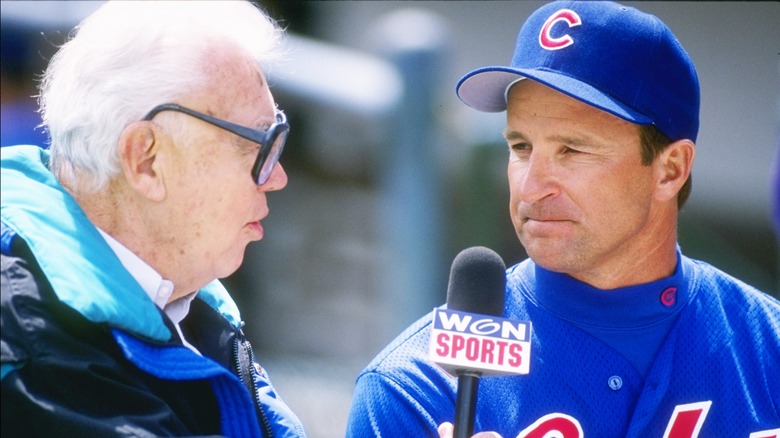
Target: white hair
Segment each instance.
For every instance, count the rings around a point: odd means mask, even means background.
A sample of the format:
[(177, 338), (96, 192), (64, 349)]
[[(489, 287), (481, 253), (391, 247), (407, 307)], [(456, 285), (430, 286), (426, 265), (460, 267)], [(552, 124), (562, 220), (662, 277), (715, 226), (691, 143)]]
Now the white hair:
[(159, 104), (173, 102), (203, 87), (207, 81), (205, 56), (213, 43), (226, 41), (244, 51), (265, 71), (280, 57), (282, 30), (262, 11), (252, 4), (244, 1), (109, 1), (77, 26), (74, 35), (53, 57), (44, 75), (39, 98), (43, 123), (51, 137), (51, 169), (60, 180), (88, 191), (101, 191), (120, 171), (117, 144), (122, 130)]

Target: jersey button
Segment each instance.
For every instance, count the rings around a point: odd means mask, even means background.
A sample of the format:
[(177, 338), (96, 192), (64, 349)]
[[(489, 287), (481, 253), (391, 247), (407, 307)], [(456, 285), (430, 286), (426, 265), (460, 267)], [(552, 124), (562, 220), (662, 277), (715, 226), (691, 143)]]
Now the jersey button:
[(614, 375), (608, 379), (608, 384), (611, 389), (615, 391), (619, 390), (622, 386), (623, 384), (622, 379), (620, 376)]

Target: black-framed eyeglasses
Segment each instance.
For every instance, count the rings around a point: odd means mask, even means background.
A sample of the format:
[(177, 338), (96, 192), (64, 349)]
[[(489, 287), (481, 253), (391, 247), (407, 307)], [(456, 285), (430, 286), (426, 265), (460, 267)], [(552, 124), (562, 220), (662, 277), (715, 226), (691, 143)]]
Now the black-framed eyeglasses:
[(252, 177), (258, 186), (266, 183), (283, 150), (289, 131), (289, 125), (283, 112), (277, 110), (276, 121), (266, 130), (253, 129), (215, 118), (205, 114), (189, 109), (173, 103), (166, 103), (154, 107), (142, 120), (149, 121), (162, 111), (177, 111), (191, 116), (261, 145), (259, 152), (252, 169)]

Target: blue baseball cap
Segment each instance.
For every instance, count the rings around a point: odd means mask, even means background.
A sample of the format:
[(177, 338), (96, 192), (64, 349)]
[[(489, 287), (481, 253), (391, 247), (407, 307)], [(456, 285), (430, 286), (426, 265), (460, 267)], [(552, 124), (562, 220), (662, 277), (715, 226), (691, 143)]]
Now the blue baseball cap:
[(669, 28), (656, 17), (633, 8), (607, 1), (559, 1), (544, 5), (531, 15), (520, 30), (511, 66), (496, 66), (480, 68), (465, 75), (457, 84), (456, 93), (463, 102), (482, 112), (498, 112), (507, 110), (507, 91), (519, 79), (532, 79), (590, 105), (633, 123), (656, 126), (672, 140), (689, 139), (695, 142), (699, 125), (700, 90), (696, 70), (689, 56)]

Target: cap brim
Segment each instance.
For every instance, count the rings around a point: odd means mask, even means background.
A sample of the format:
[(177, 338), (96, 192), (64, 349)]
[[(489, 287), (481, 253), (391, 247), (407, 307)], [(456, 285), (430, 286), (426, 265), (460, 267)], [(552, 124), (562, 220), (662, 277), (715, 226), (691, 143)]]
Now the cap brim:
[(456, 87), (456, 92), (459, 98), (470, 107), (486, 112), (499, 112), (507, 110), (506, 94), (508, 86), (520, 78), (526, 78), (534, 80), (581, 101), (628, 121), (639, 124), (650, 124), (652, 119), (615, 100), (591, 86), (573, 78), (554, 72), (541, 70), (521, 69), (500, 66), (481, 68), (473, 71), (461, 78)]

